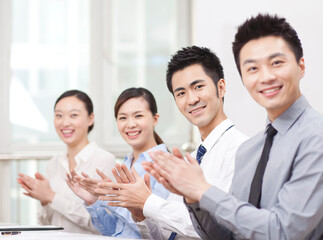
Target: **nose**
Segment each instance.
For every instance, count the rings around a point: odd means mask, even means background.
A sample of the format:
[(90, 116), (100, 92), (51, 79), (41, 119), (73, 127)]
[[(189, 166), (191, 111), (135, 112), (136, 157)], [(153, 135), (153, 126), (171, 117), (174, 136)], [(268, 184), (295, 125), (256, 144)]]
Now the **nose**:
[(199, 97), (197, 93), (193, 91), (189, 91), (188, 94), (188, 104), (191, 105), (195, 105), (198, 101), (199, 103)]
[(132, 128), (136, 127), (137, 123), (135, 118), (129, 118), (127, 122), (127, 126), (128, 128)]
[(69, 126), (70, 125), (70, 121), (68, 117), (63, 117), (62, 123), (64, 127)]
[(261, 70), (260, 81), (263, 83), (269, 83), (274, 80), (276, 79), (276, 75), (275, 75), (273, 70), (269, 67), (263, 67)]

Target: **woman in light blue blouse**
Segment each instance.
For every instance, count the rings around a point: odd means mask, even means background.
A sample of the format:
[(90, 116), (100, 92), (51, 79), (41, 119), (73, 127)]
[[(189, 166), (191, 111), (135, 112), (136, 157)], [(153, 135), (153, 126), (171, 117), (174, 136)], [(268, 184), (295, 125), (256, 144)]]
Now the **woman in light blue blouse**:
[[(158, 150), (167, 151), (166, 146), (154, 130), (154, 127), (157, 125), (159, 116), (157, 112), (157, 107), (156, 102), (151, 92), (143, 88), (129, 88), (122, 92), (118, 98), (115, 105), (115, 116), (119, 132), (124, 139), (132, 148), (132, 152), (125, 157), (124, 163), (129, 170), (133, 166), (137, 173), (143, 178), (146, 172), (142, 167), (141, 162), (146, 161), (152, 161), (147, 151)], [(93, 224), (102, 235), (109, 236), (127, 238), (141, 238), (139, 230), (133, 220), (130, 211), (125, 208), (108, 206), (106, 201), (102, 201), (98, 200), (98, 195), (94, 193), (94, 186), (83, 189), (84, 186), (79, 180), (78, 183), (73, 179), (69, 177), (68, 184), (74, 192), (85, 201), (86, 208), (90, 214)], [(169, 193), (164, 187), (151, 177), (150, 182), (152, 192), (166, 199)]]

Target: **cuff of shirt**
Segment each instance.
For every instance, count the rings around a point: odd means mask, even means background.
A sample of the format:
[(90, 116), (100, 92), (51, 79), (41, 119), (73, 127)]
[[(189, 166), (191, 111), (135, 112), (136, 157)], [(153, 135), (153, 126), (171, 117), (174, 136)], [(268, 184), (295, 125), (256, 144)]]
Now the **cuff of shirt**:
[(101, 201), (99, 200), (97, 200), (94, 204), (90, 205), (86, 205), (84, 202), (84, 206), (89, 213), (90, 213), (97, 210), (98, 212), (99, 210)]
[(57, 193), (55, 193), (54, 200), (53, 198), (52, 203), (46, 205), (51, 208), (56, 211), (60, 212), (64, 209), (66, 208), (66, 202), (64, 198)]
[(160, 197), (154, 194), (151, 194), (147, 199), (144, 205), (143, 209), (143, 213), (145, 217), (157, 218), (158, 220), (159, 216), (159, 211), (164, 202), (168, 202), (167, 201)]
[(216, 211), (218, 207), (218, 203), (222, 201), (226, 198), (228, 194), (216, 187), (212, 186), (205, 192), (201, 199), (199, 203), (199, 207), (200, 209), (195, 209), (198, 211), (201, 209), (206, 211), (208, 211), (211, 209), (213, 210), (211, 211)]

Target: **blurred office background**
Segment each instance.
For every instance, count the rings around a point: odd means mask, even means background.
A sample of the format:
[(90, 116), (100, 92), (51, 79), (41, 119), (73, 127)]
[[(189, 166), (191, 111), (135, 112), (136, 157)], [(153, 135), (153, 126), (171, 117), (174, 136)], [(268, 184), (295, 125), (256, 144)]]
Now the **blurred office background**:
[(174, 146), (194, 146), (198, 140), (197, 132), (178, 111), (171, 95), (166, 88), (165, 75), (168, 60), (179, 48), (194, 44), (211, 48), (220, 58), (224, 67), (227, 90), (225, 101), (225, 110), (229, 118), (233, 120), (238, 128), (250, 136), (264, 128), (266, 115), (265, 111), (252, 100), (244, 88), (234, 64), (231, 46), (237, 26), (247, 18), (260, 12), (276, 13), (287, 18), (299, 34), (304, 48), (306, 68), (306, 74), (301, 83), (302, 91), (314, 108), (323, 114), (321, 73), (323, 49), (323, 1), (315, 0), (305, 2), (300, 0), (264, 0), (226, 1), (204, 0), (0, 0), (0, 162), (0, 222), (14, 222), (24, 224), (36, 224), (38, 202), (24, 196), (16, 183), (17, 173), (22, 172), (32, 175), (37, 171), (44, 172), (48, 159), (53, 155), (63, 150), (64, 146), (58, 138), (53, 126), (53, 106), (56, 99), (62, 92), (71, 89), (79, 89), (88, 93), (94, 102), (95, 128), (89, 137), (121, 159), (130, 150), (120, 137), (116, 127), (113, 111), (114, 102), (122, 90), (133, 86), (138, 87), (142, 86), (150, 89), (155, 96), (159, 107), (160, 119), (157, 131), (170, 148)]

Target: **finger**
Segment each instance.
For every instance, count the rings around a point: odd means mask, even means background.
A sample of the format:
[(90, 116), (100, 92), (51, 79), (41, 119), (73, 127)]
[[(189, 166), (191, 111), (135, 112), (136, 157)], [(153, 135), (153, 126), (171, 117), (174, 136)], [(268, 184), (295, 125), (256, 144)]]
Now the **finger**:
[(28, 187), (30, 186), (25, 185), (21, 185), (21, 186), (26, 192), (30, 193), (32, 190), (32, 189)]
[(173, 193), (180, 195), (181, 195), (166, 179), (162, 177), (160, 179), (160, 183), (168, 190)]
[(116, 181), (116, 182), (120, 183), (124, 183), (123, 182), (118, 173), (116, 169), (114, 167), (112, 170), (112, 174), (113, 174)]
[(129, 181), (130, 182), (132, 183), (136, 181), (134, 177), (125, 164), (122, 164), (121, 167)]
[(153, 168), (152, 166), (154, 164), (151, 162), (143, 162), (141, 163), (145, 171), (147, 171), (149, 174), (150, 172)]
[(77, 174), (73, 168), (70, 172), (71, 177), (74, 178), (78, 175)]
[(165, 170), (167, 169), (169, 172), (171, 168), (172, 170), (173, 161), (175, 160), (171, 159), (173, 160), (169, 160), (174, 157), (175, 158), (174, 156), (168, 153), (167, 153), (160, 151), (154, 151), (150, 152), (151, 157), (153, 160), (155, 165), (156, 162), (159, 166), (161, 168)]
[(161, 178), (159, 174), (154, 170), (152, 170), (150, 174), (159, 182), (160, 177)]
[(128, 206), (123, 202), (111, 202), (111, 201), (106, 204), (109, 206), (118, 207), (122, 207), (126, 208)]
[(200, 164), (198, 162), (194, 157), (193, 158), (190, 154), (186, 153), (186, 157), (189, 163), (196, 166)]
[(37, 172), (36, 174), (35, 172), (35, 178), (41, 180), (46, 180), (45, 175), (44, 177), (41, 173)]
[(106, 180), (110, 181), (112, 180), (101, 171), (97, 169), (96, 170), (97, 174), (101, 177), (102, 180)]
[(151, 191), (152, 189), (151, 190), (150, 180), (150, 176), (147, 172), (144, 176), (144, 180), (147, 186)]
[(100, 195), (99, 200), (104, 201), (116, 201), (120, 202), (124, 199), (123, 198), (122, 196), (114, 196), (108, 195), (110, 196), (101, 196)]
[(174, 156), (175, 156), (181, 159), (184, 159), (183, 156), (178, 147), (174, 147), (173, 150), (173, 152)]
[(83, 172), (81, 173), (84, 178), (89, 178), (91, 177), (87, 174)]
[(140, 180), (138, 179), (142, 179), (142, 178), (138, 173), (134, 167), (131, 167), (131, 174), (134, 178), (134, 182)]
[(101, 182), (98, 184), (98, 188), (111, 189), (113, 188), (117, 190), (122, 189), (124, 188), (126, 184), (122, 183), (106, 182)]
[(120, 164), (116, 164), (115, 167), (116, 165), (116, 170), (117, 170), (120, 177), (123, 183), (128, 183), (130, 182), (127, 176), (124, 171), (121, 167)]
[(95, 188), (94, 192), (100, 195), (118, 195), (119, 190), (116, 190), (111, 188), (107, 188), (99, 187), (100, 188)]

